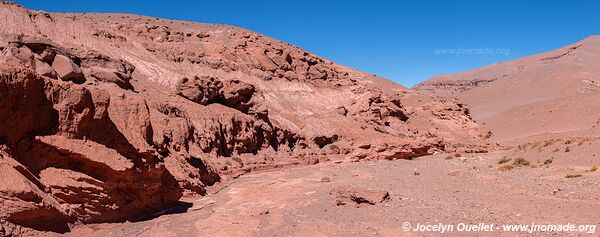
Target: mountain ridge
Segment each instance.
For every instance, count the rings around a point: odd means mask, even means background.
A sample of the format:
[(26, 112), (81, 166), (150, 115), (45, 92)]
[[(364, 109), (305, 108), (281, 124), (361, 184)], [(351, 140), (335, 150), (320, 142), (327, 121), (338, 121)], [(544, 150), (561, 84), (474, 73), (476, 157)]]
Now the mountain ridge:
[[(593, 128), (596, 121), (589, 120), (596, 116), (593, 112), (595, 103), (585, 103), (586, 100), (593, 101), (597, 83), (600, 73), (596, 70), (597, 66), (598, 52), (600, 48), (600, 36), (592, 35), (580, 41), (555, 50), (488, 66), (462, 73), (434, 77), (412, 88), (426, 94), (438, 96), (442, 98), (457, 98), (471, 107), (474, 118), (487, 124), (500, 139), (507, 139), (539, 135), (546, 132), (557, 133), (579, 131), (584, 132)], [(571, 123), (542, 121), (545, 117), (560, 115), (556, 121), (574, 121)], [(537, 114), (533, 120), (521, 120), (525, 118), (531, 118), (528, 113)], [(520, 129), (514, 129), (506, 124), (516, 125)], [(591, 108), (586, 108), (581, 104), (588, 104)], [(578, 112), (588, 116), (576, 116)], [(567, 108), (576, 108), (570, 112)], [(525, 123), (539, 124), (532, 126)], [(554, 127), (547, 131), (548, 126)]]

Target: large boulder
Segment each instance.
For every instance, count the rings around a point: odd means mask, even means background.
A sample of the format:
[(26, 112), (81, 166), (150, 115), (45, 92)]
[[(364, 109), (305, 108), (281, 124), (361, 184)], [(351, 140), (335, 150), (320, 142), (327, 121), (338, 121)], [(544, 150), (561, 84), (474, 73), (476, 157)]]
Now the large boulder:
[(256, 91), (255, 87), (252, 85), (236, 79), (233, 80), (225, 81), (222, 90), (223, 104), (229, 107), (239, 110), (243, 112), (247, 112), (249, 108), (253, 105), (250, 101), (251, 101), (252, 97)]
[(85, 77), (78, 65), (69, 58), (63, 55), (58, 55), (54, 56), (54, 61), (52, 62), (52, 66), (62, 80), (67, 81), (71, 81), (75, 83), (81, 83), (85, 82)]
[(58, 75), (56, 71), (49, 65), (45, 62), (37, 59), (35, 61), (35, 69), (37, 74), (55, 79), (57, 79)]
[(205, 76), (196, 76), (192, 78), (185, 78), (181, 79), (176, 89), (178, 94), (190, 100), (200, 104), (205, 105), (215, 102), (221, 98), (221, 89), (223, 88), (223, 84), (220, 80), (215, 77)]
[(214, 103), (218, 103), (237, 110), (247, 113), (253, 105), (252, 98), (256, 91), (256, 89), (254, 85), (235, 79), (223, 81), (218, 78), (210, 76), (196, 76), (190, 79), (186, 78), (181, 79), (176, 88), (179, 95), (190, 100), (202, 105), (206, 105)]

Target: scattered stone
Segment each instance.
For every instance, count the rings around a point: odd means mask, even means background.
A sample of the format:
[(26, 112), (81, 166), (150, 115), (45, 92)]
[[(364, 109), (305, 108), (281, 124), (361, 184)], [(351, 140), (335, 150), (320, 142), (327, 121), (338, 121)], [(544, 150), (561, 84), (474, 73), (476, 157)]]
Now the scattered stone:
[(390, 197), (389, 193), (386, 191), (367, 189), (354, 187), (345, 187), (341, 188), (337, 188), (329, 193), (334, 197), (336, 205), (339, 206), (352, 205), (350, 204), (359, 205), (364, 204), (373, 205), (381, 203), (384, 201), (389, 199)]
[(39, 60), (35, 60), (35, 65), (36, 73), (40, 74), (40, 75), (55, 79), (57, 79), (58, 76), (56, 71), (51, 66), (44, 62)]
[(366, 149), (370, 149), (371, 148), (371, 144), (361, 144), (357, 146), (359, 147), (357, 148)]
[(341, 115), (346, 116), (348, 112), (346, 108), (343, 106), (341, 106), (336, 109), (337, 113)]
[(460, 174), (460, 171), (456, 170), (454, 171), (452, 171), (448, 172), (448, 175), (451, 176), (456, 176)]
[(415, 176), (419, 176), (420, 174), (420, 172), (416, 169), (413, 170), (413, 175)]

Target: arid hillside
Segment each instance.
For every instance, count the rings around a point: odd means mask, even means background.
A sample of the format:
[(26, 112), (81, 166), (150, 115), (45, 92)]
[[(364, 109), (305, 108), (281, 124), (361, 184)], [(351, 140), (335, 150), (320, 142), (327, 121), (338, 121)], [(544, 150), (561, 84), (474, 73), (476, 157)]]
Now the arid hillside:
[(592, 136), (600, 133), (600, 63), (600, 36), (591, 36), (581, 41), (556, 50), (511, 61), (494, 64), (478, 69), (458, 74), (437, 76), (415, 86), (414, 89), (423, 93), (442, 98), (458, 98), (459, 101), (468, 105), (475, 120), (489, 127), (493, 133), (492, 139), (500, 141), (521, 140), (542, 136), (548, 137), (558, 134), (573, 136)]
[(491, 133), (471, 119), (468, 107), (451, 99), (441, 99), (425, 95), (384, 79), (337, 64), (279, 40), (232, 26), (194, 23), (123, 14), (67, 14), (32, 11), (12, 3), (1, 3), (0, 8), (0, 203), (0, 235), (28, 235), (38, 231), (67, 232), (78, 224), (136, 220), (176, 205), (182, 197), (206, 194), (206, 187), (250, 171), (299, 164), (311, 164), (341, 159), (354, 161), (385, 159), (410, 159), (439, 152), (486, 152), (486, 139)]

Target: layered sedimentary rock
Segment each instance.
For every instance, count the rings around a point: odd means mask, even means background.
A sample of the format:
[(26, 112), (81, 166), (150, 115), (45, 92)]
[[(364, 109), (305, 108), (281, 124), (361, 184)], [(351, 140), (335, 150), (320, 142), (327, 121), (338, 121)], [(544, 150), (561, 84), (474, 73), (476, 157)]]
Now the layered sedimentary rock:
[(472, 121), (467, 107), (450, 99), (441, 100), (426, 96), (384, 79), (339, 65), (281, 41), (236, 27), (175, 21), (131, 15), (107, 14), (68, 14), (31, 11), (13, 4), (1, 4), (0, 19), (5, 25), (0, 31), (0, 100), (0, 143), (2, 147), (2, 168), (14, 181), (2, 183), (0, 200), (15, 207), (1, 210), (0, 221), (11, 232), (34, 230), (67, 231), (71, 224), (135, 219), (173, 205), (183, 195), (206, 194), (206, 186), (249, 171), (302, 163), (313, 163), (335, 159), (361, 160), (370, 159), (408, 159), (441, 151), (481, 152), (488, 130)]
[[(145, 131), (130, 130), (124, 135), (119, 126), (129, 126), (108, 111), (109, 100), (99, 91), (91, 92), (83, 86), (39, 76), (29, 69), (2, 68), (0, 75), (0, 124), (0, 138), (2, 150), (3, 187), (0, 191), (0, 196), (3, 203), (2, 218), (14, 224), (39, 230), (66, 231), (69, 224), (81, 222), (86, 223), (125, 220), (152, 213), (175, 204), (182, 195), (182, 191), (178, 184), (162, 163), (163, 158), (155, 152), (137, 149), (131, 142), (137, 137), (143, 137)], [(134, 109), (135, 104), (127, 104), (128, 109)], [(122, 118), (128, 118), (127, 114), (118, 114)], [(129, 117), (133, 121), (139, 118)]]

